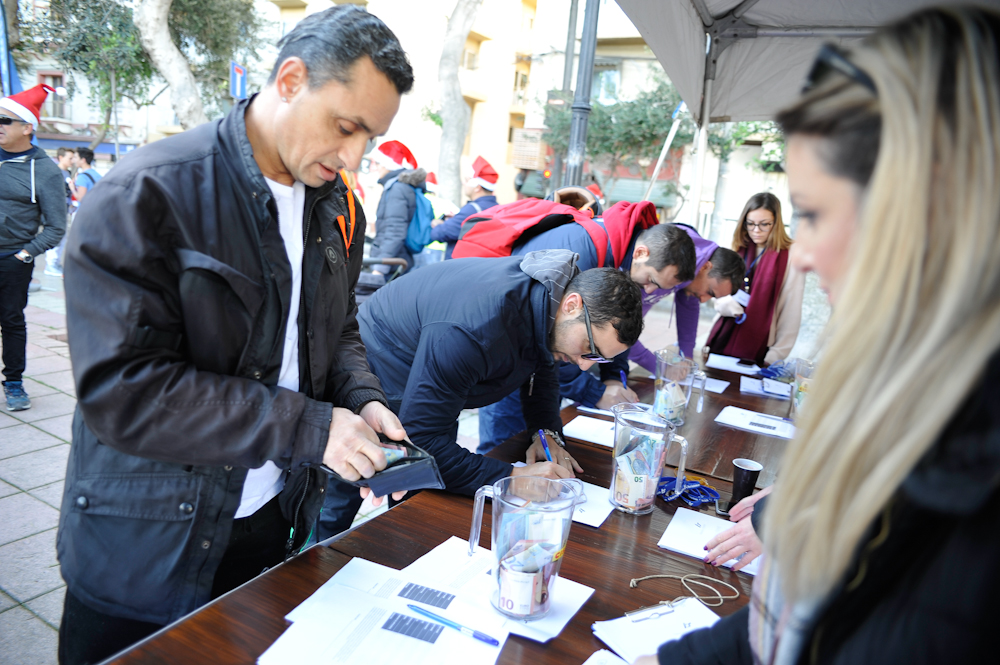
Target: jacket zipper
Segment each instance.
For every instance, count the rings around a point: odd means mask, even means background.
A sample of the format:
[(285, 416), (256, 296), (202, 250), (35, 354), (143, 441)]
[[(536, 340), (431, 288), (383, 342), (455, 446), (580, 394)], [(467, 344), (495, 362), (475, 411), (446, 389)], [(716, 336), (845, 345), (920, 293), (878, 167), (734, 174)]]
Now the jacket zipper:
[(287, 561), (291, 557), (294, 544), (294, 534), (297, 526), (301, 508), (308, 492), (311, 483), (312, 473), (313, 469), (309, 468), (306, 470), (307, 476), (302, 493), (297, 503), (290, 531), (289, 537), (286, 543), (286, 554), (283, 561)]
[(531, 396), (533, 391), (533, 387), (535, 375), (535, 373), (532, 373), (529, 383), (529, 391), (528, 395)]

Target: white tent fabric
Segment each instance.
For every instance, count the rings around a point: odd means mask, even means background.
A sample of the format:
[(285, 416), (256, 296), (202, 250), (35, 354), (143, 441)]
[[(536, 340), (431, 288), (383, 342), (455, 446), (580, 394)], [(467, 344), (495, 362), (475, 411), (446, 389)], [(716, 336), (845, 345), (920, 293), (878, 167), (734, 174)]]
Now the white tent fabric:
[(779, 110), (797, 97), (819, 46), (828, 41), (848, 47), (862, 34), (920, 8), (933, 5), (958, 4), (959, 0), (760, 0), (755, 3), (736, 0), (617, 0), (662, 65), (696, 120), (700, 125), (706, 66), (706, 29), (695, 3), (701, 4), (714, 19), (722, 18), (739, 6), (753, 5), (741, 16), (747, 25), (756, 27), (757, 36), (738, 39), (721, 53), (717, 61), (709, 114), (710, 122), (770, 119)]

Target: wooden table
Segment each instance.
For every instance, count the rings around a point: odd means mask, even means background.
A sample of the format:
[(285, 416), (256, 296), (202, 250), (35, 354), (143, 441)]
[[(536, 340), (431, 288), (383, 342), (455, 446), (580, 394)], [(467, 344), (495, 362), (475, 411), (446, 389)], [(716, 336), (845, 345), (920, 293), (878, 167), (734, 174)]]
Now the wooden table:
[[(284, 617), (356, 555), (395, 568), (404, 567), (453, 535), (467, 540), (472, 518), (472, 498), (427, 490), (348, 533), (328, 547), (314, 547), (145, 640), (113, 661), (117, 663), (253, 663), (287, 628)], [(724, 617), (747, 604), (752, 578), (659, 549), (656, 544), (680, 502), (665, 503), (657, 498), (652, 515), (634, 516), (614, 511), (599, 530), (574, 523), (560, 575), (595, 588), (594, 594), (557, 638), (544, 645), (513, 635), (507, 640), (498, 663), (582, 663), (597, 649), (607, 648), (591, 634), (592, 622), (620, 617), (624, 612), (687, 594), (679, 580), (648, 580), (635, 589), (629, 588), (630, 579), (652, 574), (702, 574), (729, 582), (741, 590), (742, 597), (713, 610)], [(707, 396), (703, 415), (693, 417), (683, 428), (693, 447), (689, 463), (696, 472), (722, 478), (731, 473), (731, 458), (747, 455), (765, 464), (765, 469), (776, 467), (777, 447), (751, 434), (718, 427), (711, 421), (725, 402), (761, 409), (760, 403), (738, 393), (738, 378), (725, 394)], [(610, 450), (570, 440), (567, 447), (586, 470), (581, 479), (604, 486), (609, 485), (611, 462)], [(529, 440), (524, 433), (495, 449), (490, 456), (512, 462), (522, 458)], [(490, 547), (490, 520), (487, 510), (480, 544)], [(727, 501), (732, 485), (720, 479), (715, 483)], [(771, 414), (788, 405), (778, 402)], [(574, 415), (575, 410), (566, 410), (564, 420)]]

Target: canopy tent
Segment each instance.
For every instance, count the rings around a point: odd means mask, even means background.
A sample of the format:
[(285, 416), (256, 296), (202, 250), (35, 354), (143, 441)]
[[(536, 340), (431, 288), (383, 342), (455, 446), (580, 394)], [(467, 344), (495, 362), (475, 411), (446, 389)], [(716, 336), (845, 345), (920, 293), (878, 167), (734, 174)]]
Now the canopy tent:
[(700, 126), (704, 114), (713, 122), (771, 119), (776, 112), (796, 98), (820, 45), (828, 41), (847, 46), (885, 24), (923, 7), (947, 4), (959, 4), (959, 0), (876, 0), (872, 2), (844, 0), (617, 0), (661, 64)]

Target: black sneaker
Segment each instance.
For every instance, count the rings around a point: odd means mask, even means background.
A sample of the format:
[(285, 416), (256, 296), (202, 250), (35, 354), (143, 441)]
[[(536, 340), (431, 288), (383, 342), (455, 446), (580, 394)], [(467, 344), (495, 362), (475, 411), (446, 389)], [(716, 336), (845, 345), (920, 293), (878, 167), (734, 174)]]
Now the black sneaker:
[(7, 381), (3, 383), (4, 392), (6, 397), (6, 403), (8, 411), (18, 411), (30, 409), (31, 404), (30, 400), (24, 389), (21, 381)]

